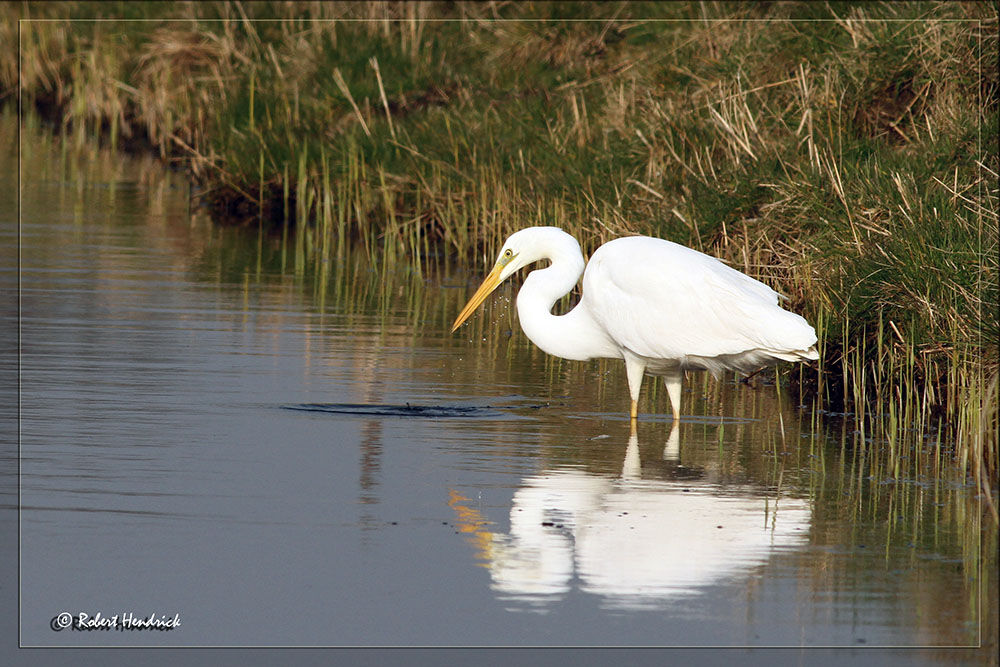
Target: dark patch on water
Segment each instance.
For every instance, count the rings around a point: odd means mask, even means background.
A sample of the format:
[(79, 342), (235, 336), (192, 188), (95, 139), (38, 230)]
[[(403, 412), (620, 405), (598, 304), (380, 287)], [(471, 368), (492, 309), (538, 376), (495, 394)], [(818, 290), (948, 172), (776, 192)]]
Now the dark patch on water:
[(447, 418), (472, 418), (495, 417), (515, 409), (538, 409), (545, 406), (539, 404), (503, 407), (493, 406), (482, 406), (416, 405), (411, 404), (395, 405), (367, 404), (345, 404), (308, 403), (281, 406), (285, 409), (314, 412), (363, 416), (392, 417)]

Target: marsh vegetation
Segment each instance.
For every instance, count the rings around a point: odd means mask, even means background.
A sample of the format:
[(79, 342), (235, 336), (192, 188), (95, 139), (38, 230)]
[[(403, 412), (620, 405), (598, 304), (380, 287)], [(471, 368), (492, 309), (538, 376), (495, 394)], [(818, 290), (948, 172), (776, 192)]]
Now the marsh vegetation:
[[(715, 255), (791, 297), (790, 307), (818, 324), (823, 354), (816, 367), (786, 371), (782, 378), (816, 414), (851, 421), (851, 450), (875, 456), (885, 475), (899, 477), (912, 465), (928, 471), (957, 459), (996, 518), (990, 491), (997, 481), (997, 117), (997, 19), (995, 6), (982, 3), (371, 3), (26, 4), (0, 7), (0, 40), (21, 46), (0, 55), (0, 99), (39, 116), (73, 143), (99, 138), (120, 149), (151, 150), (191, 174), (195, 197), (220, 223), (246, 225), (279, 242), (282, 261), (299, 268), (343, 263), (358, 247), (377, 268), (403, 263), (419, 275), (440, 265), (466, 264), (472, 282), (507, 234), (526, 225), (552, 224), (573, 232), (588, 251), (610, 238), (631, 234), (658, 235)], [(316, 295), (329, 298), (321, 267)]]

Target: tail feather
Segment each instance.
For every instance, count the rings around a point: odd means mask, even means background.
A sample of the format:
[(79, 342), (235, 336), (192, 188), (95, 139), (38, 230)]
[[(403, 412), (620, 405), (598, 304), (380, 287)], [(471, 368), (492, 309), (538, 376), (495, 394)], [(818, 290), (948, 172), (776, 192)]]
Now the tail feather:
[(794, 362), (800, 361), (819, 360), (819, 354), (815, 345), (807, 349), (803, 350), (780, 351), (770, 350), (765, 350), (766, 353), (778, 359)]
[[(778, 350), (759, 348), (736, 354), (709, 357), (693, 355), (687, 355), (681, 359), (679, 364), (682, 369), (701, 370), (707, 370), (717, 377), (722, 371), (733, 370), (746, 373), (758, 370), (762, 367), (774, 365), (778, 361), (796, 362), (816, 360), (820, 357), (814, 345), (807, 349), (801, 350)], [(657, 375), (658, 370), (654, 370), (647, 366), (647, 371)]]

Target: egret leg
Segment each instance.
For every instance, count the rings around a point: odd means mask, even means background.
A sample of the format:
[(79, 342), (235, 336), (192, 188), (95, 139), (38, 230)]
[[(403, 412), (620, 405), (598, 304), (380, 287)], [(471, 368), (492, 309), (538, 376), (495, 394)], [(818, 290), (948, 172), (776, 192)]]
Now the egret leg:
[(683, 377), (683, 370), (678, 369), (664, 376), (664, 381), (670, 401), (675, 422), (679, 421), (680, 417), (681, 397), (681, 389)]
[(628, 385), (631, 398), (630, 415), (632, 420), (637, 419), (638, 409), (638, 401), (642, 379), (645, 371), (645, 363), (641, 360), (633, 356), (626, 352), (624, 355)]

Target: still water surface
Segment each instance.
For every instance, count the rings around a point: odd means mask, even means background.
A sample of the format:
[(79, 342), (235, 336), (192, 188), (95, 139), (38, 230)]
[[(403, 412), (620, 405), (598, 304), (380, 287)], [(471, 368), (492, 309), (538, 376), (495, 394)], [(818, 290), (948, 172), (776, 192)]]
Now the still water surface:
[[(836, 423), (820, 422), (774, 385), (753, 387), (689, 377), (679, 426), (666, 417), (666, 395), (647, 384), (638, 431), (630, 433), (621, 364), (558, 362), (532, 348), (517, 328), (508, 290), (453, 336), (447, 327), (479, 276), (457, 268), (418, 273), (349, 257), (314, 264), (287, 242), (246, 229), (218, 229), (190, 207), (187, 183), (151, 162), (88, 148), (78, 150), (30, 133), (23, 147), (21, 242), (20, 634), (23, 645), (260, 645), (971, 646), (979, 643), (979, 537), (966, 526), (976, 507), (970, 490), (942, 475), (889, 481), (876, 477)], [(181, 626), (162, 632), (52, 630), (58, 613), (179, 617)], [(16, 169), (16, 152), (7, 151), (3, 170)]]

